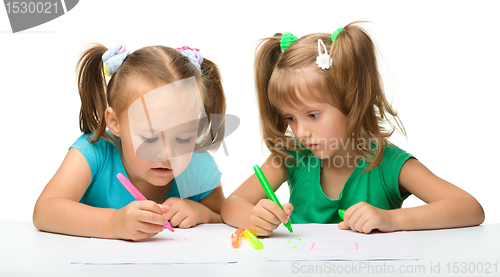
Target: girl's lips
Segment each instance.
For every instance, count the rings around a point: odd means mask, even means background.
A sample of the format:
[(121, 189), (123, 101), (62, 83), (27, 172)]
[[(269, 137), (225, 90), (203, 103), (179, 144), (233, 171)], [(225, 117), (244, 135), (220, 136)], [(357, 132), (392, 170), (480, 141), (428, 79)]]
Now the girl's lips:
[(319, 145), (317, 144), (307, 144), (306, 147), (310, 149), (315, 148)]
[(167, 174), (171, 172), (172, 170), (173, 169), (163, 168), (152, 168), (153, 171), (158, 174)]

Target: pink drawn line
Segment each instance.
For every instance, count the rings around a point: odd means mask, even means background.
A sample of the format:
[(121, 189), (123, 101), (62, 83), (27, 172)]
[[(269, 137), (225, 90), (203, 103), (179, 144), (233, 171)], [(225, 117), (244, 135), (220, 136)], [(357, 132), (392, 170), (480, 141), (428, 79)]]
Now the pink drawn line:
[(168, 240), (177, 241), (186, 241), (187, 239), (188, 238), (180, 239), (173, 239), (169, 238)]
[[(357, 250), (359, 249), (359, 245), (355, 242), (316, 242), (312, 244), (311, 249), (318, 250)], [(346, 244), (351, 243), (355, 245), (355, 248), (314, 248), (314, 247), (316, 243), (327, 243), (332, 244), (330, 243), (342, 244)]]

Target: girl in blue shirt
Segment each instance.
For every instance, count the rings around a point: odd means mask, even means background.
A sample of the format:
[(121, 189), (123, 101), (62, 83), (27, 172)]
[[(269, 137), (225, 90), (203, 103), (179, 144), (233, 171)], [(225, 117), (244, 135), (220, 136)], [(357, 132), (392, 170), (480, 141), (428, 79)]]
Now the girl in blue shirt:
[[(199, 50), (186, 47), (175, 49), (163, 46), (144, 47), (129, 54), (122, 43), (108, 49), (97, 43), (83, 53), (78, 64), (78, 87), (82, 103), (80, 114), (80, 129), (84, 133), (70, 148), (59, 169), (43, 190), (35, 206), (33, 218), (34, 225), (41, 230), (79, 236), (138, 240), (154, 236), (165, 229), (161, 226), (169, 220), (172, 227), (188, 228), (201, 223), (221, 222), (220, 209), (224, 197), (220, 181), (221, 174), (211, 155), (205, 150), (216, 150), (224, 136), (224, 120), (213, 121), (214, 115), (225, 113), (225, 98), (218, 69), (214, 63), (202, 56)], [(136, 201), (121, 184), (115, 176), (119, 173), (123, 173), (149, 201)], [(111, 77), (107, 85), (105, 75)]]

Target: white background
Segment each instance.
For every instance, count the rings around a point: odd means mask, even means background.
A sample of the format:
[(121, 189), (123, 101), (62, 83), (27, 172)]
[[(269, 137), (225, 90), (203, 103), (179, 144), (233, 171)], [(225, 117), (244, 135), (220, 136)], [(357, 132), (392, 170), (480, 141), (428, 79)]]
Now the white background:
[[(408, 140), (396, 133), (391, 141), (415, 156), (438, 176), (466, 190), (479, 200), (486, 212), (486, 223), (500, 223), (499, 181), (495, 174), (499, 171), (497, 148), (499, 134), (497, 108), (500, 55), (499, 24), (496, 1), (420, 1), (410, 4), (405, 1), (245, 1), (90, 1), (86, 0), (62, 17), (20, 33), (12, 34), (6, 11), (0, 7), (0, 81), (1, 163), (0, 220), (30, 220), (36, 199), (60, 165), (69, 147), (80, 134), (78, 120), (80, 104), (75, 75), (76, 60), (86, 44), (96, 41), (107, 45), (118, 40), (124, 40), (131, 51), (145, 46), (159, 44), (175, 47), (186, 45), (200, 48), (205, 56), (219, 65), (223, 76), (228, 106), (227, 112), (241, 118), (241, 126), (225, 140), (230, 155), (225, 157), (222, 147), (215, 157), (223, 174), (222, 181), (225, 194), (229, 196), (253, 171), (252, 165), (262, 164), (268, 154), (261, 142), (253, 79), (253, 57), (258, 40), (280, 32), (292, 32), (299, 37), (312, 32), (332, 32), (354, 20), (369, 20), (368, 29), (383, 53), (382, 70), (387, 96), (397, 110), (408, 134)], [(288, 202), (288, 190), (285, 184), (277, 191), (282, 203)], [(403, 207), (422, 205), (421, 201), (411, 195)]]

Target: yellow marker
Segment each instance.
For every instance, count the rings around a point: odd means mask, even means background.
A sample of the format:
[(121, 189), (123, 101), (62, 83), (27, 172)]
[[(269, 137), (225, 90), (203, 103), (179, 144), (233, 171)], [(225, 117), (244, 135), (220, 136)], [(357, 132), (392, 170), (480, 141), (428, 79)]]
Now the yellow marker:
[(260, 242), (254, 234), (248, 230), (244, 230), (243, 233), (244, 237), (248, 240), (252, 247), (258, 250), (259, 250), (263, 249), (263, 245), (262, 242)]

